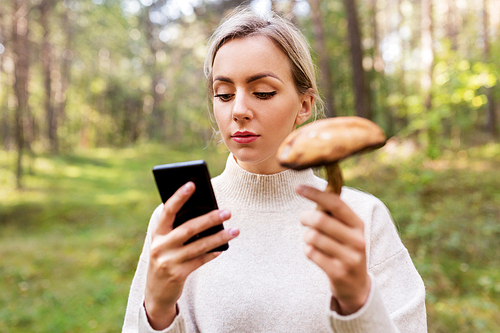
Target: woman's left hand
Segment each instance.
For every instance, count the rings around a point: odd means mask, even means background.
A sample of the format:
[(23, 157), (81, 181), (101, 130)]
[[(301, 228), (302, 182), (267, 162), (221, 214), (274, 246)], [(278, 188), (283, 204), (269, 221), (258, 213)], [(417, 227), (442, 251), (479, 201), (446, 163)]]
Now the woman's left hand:
[(301, 185), (297, 187), (296, 192), (306, 198), (319, 204), (325, 211), (312, 210), (303, 212), (300, 217), (300, 222), (309, 228), (304, 235), (306, 246), (304, 251), (307, 257), (318, 265), (329, 277), (332, 293), (340, 308), (340, 314), (345, 315), (357, 312), (365, 303), (369, 295), (371, 282), (367, 270), (364, 233), (364, 223), (340, 198), (338, 194), (323, 192), (311, 187)]

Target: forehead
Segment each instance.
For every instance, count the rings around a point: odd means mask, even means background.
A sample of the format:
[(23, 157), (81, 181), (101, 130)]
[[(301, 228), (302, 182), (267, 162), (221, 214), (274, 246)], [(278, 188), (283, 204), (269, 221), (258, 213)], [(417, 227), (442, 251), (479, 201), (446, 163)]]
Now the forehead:
[(239, 38), (228, 41), (220, 47), (214, 59), (213, 70), (213, 75), (244, 74), (253, 75), (258, 72), (269, 71), (274, 73), (284, 79), (291, 79), (291, 70), (290, 61), (287, 55), (269, 38), (261, 35)]

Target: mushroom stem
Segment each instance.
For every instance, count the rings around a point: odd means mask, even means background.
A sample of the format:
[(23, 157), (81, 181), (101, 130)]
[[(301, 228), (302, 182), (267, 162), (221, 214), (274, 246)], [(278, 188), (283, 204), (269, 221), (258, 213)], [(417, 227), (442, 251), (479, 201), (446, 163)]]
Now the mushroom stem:
[[(342, 173), (340, 168), (338, 162), (335, 162), (330, 164), (325, 165), (326, 171), (327, 181), (328, 183), (325, 192), (335, 193), (340, 195), (343, 182)], [(322, 206), (318, 204), (316, 209), (320, 211), (327, 212)]]
[(342, 174), (338, 161), (333, 163), (325, 166), (328, 184), (326, 190), (326, 191), (335, 193), (339, 195), (340, 195), (342, 186), (343, 186), (343, 181)]

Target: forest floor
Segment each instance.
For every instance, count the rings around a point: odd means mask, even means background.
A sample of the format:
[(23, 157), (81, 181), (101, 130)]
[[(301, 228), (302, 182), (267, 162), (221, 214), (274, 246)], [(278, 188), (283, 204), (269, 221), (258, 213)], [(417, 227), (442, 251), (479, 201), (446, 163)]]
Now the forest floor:
[[(141, 145), (136, 147), (117, 149), (105, 148), (93, 149), (62, 156), (41, 155), (27, 159), (24, 189), (16, 191), (14, 174), (15, 152), (0, 152), (0, 332), (117, 332), (121, 328), (130, 284), (143, 243), (150, 215), (160, 201), (151, 172), (152, 165), (185, 160), (206, 159), (212, 175), (218, 174), (224, 167), (227, 154), (215, 148), (181, 150), (158, 145)], [(409, 142), (390, 141), (382, 150), (342, 162), (346, 185), (367, 191), (381, 199), (389, 208), (403, 240), (426, 284), (429, 332), (494, 332), (500, 325), (500, 189), (500, 143), (489, 143), (442, 151), (441, 157), (433, 160), (424, 158), (419, 150)]]

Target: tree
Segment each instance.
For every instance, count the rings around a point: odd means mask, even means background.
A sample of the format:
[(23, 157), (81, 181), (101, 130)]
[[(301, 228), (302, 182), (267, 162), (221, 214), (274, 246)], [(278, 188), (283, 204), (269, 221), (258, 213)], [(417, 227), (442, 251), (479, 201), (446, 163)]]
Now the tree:
[(51, 33), (49, 25), (49, 18), (52, 13), (53, 5), (51, 0), (42, 0), (39, 5), (40, 15), (39, 21), (43, 31), (43, 35), (41, 49), (41, 54), (44, 80), (45, 102), (45, 109), (47, 128), (47, 136), (52, 153), (56, 153), (58, 149), (57, 139), (57, 115), (54, 107), (52, 85), (53, 87), (52, 76), (54, 58), (53, 60), (52, 46), (50, 40), (50, 35)]
[(326, 44), (325, 32), (320, 5), (321, 0), (310, 0), (311, 16), (313, 22), (314, 40), (314, 45), (315, 49), (318, 54), (318, 58), (320, 71), (320, 88), (323, 92), (325, 99), (325, 113), (327, 117), (332, 117), (336, 116), (334, 97), (334, 90), (332, 76), (330, 68), (328, 50)]
[(151, 78), (151, 88), (150, 93), (153, 98), (151, 117), (149, 124), (149, 132), (152, 137), (162, 139), (166, 139), (166, 130), (165, 111), (162, 107), (162, 100), (164, 89), (161, 83), (163, 76), (157, 64), (157, 53), (162, 46), (162, 44), (158, 37), (157, 28), (153, 23), (150, 18), (153, 11), (158, 11), (158, 8), (165, 4), (165, 1), (158, 1), (158, 2), (148, 7), (144, 8), (143, 15), (140, 16), (141, 22), (143, 24), (150, 55), (149, 68), (149, 74)]
[(6, 19), (4, 18), (6, 14), (5, 10), (7, 6), (0, 6), (0, 48), (1, 46), (4, 53), (0, 52), (0, 102), (1, 100), (0, 109), (0, 142), (6, 149), (8, 146), (8, 141), (10, 136), (9, 115), (7, 102), (8, 100), (9, 92), (7, 80), (7, 76), (4, 63), (6, 46), (6, 41), (8, 40)]
[(378, 11), (377, 6), (377, 0), (370, 0), (370, 10), (373, 46), (372, 47), (372, 63), (371, 70), (369, 74), (370, 78), (370, 85), (371, 101), (374, 106), (374, 110), (378, 110), (381, 115), (386, 121), (385, 131), (388, 136), (392, 136), (395, 132), (394, 125), (394, 119), (391, 107), (387, 105), (386, 100), (387, 102), (388, 88), (387, 81), (383, 74), (385, 64), (380, 51), (380, 33), (379, 24), (377, 18)]
[[(60, 61), (60, 73), (61, 71), (59, 90), (56, 95), (56, 113), (55, 117), (56, 123), (56, 131), (59, 124), (64, 120), (66, 112), (67, 96), (67, 91), (70, 85), (71, 79), (71, 64), (73, 56), (72, 45), (73, 30), (70, 21), (70, 13), (68, 7), (68, 0), (64, 0), (63, 10), (61, 18), (61, 26), (63, 30), (64, 38), (64, 43)], [(56, 132), (54, 149), (57, 154), (59, 151), (59, 139)]]
[(423, 69), (421, 79), (421, 91), (425, 109), (430, 112), (432, 102), (431, 87), (433, 78), (432, 76), (434, 60), (433, 39), (433, 35), (432, 28), (433, 30), (432, 9), (432, 0), (421, 0), (421, 45), (422, 65)]
[(373, 70), (381, 73), (384, 69), (385, 65), (381, 53), (379, 49), (380, 44), (379, 29), (377, 19), (378, 10), (377, 9), (377, 0), (370, 0), (370, 5), (372, 13), (371, 12), (372, 27), (373, 49), (372, 47), (373, 53)]
[(18, 155), (16, 169), (16, 174), (17, 186), (19, 189), (22, 185), (22, 160), (25, 147), (25, 133), (24, 129), (26, 120), (29, 112), (28, 99), (29, 63), (29, 44), (28, 35), (29, 31), (28, 20), (28, 0), (13, 0), (12, 40), (14, 55), (14, 76), (15, 78), (14, 89), (17, 100), (17, 106), (15, 114), (15, 138)]
[(426, 128), (424, 128), (425, 143), (427, 150), (427, 154), (431, 157), (435, 157), (439, 154), (436, 139), (437, 141), (437, 129), (442, 125), (437, 122), (435, 118), (431, 116), (432, 104), (432, 91), (434, 64), (433, 30), (433, 18), (432, 14), (433, 10), (433, 5), (432, 0), (421, 0), (421, 50), (422, 60), (421, 93), (425, 114), (427, 117), (426, 124)]
[(457, 38), (459, 29), (458, 25), (460, 22), (460, 17), (456, 17), (456, 7), (455, 0), (447, 0), (447, 12), (445, 28), (446, 28), (446, 34), (451, 42), (451, 49), (456, 51), (458, 46)]
[(348, 35), (351, 52), (351, 60), (353, 76), (352, 77), (354, 85), (356, 115), (370, 119), (372, 118), (371, 109), (370, 94), (366, 82), (365, 73), (362, 65), (363, 55), (361, 44), (361, 35), (358, 21), (358, 17), (355, 0), (344, 0), (344, 6), (346, 10), (348, 25)]
[[(398, 0), (397, 5), (397, 10), (399, 18), (398, 26), (397, 28), (400, 41), (401, 51), (402, 57), (401, 61), (400, 72), (398, 80), (398, 85), (401, 96), (406, 96), (406, 71), (404, 67), (404, 63), (406, 52), (406, 44), (402, 34), (403, 29), (404, 17), (402, 10), (402, 1)], [(405, 128), (408, 124), (408, 119), (406, 110), (404, 110), (398, 114), (402, 115), (401, 120)], [(399, 108), (405, 108), (404, 103), (400, 103)]]
[[(493, 91), (494, 87), (488, 87), (486, 94), (488, 102), (488, 106), (487, 119), (486, 126), (488, 131), (492, 136), (496, 136), (497, 134), (496, 126), (497, 124), (495, 102)], [(484, 46), (484, 59), (485, 63), (490, 63), (491, 60), (490, 53), (489, 22), (488, 8), (489, 0), (483, 0), (483, 24)]]
[[(206, 101), (202, 69), (203, 55), (207, 39), (223, 17), (243, 1), (238, 0), (186, 2), (166, 0), (128, 1), (62, 0), (11, 0), (2, 2), (0, 15), (0, 142), (6, 150), (13, 146), (20, 152), (30, 152), (28, 143), (49, 143), (46, 149), (54, 152), (74, 147), (79, 141), (87, 146), (129, 144), (138, 139), (166, 139), (171, 143), (201, 143), (211, 138), (212, 129), (206, 113)], [(292, 17), (313, 47), (319, 74), (319, 88), (325, 99), (327, 115), (361, 115), (382, 122), (388, 134), (415, 133), (437, 148), (450, 136), (472, 136), (477, 131), (498, 131), (498, 61), (500, 40), (496, 38), (500, 22), (497, 6), (500, 0), (482, 1), (477, 5), (471, 0), (444, 0), (433, 8), (431, 0), (366, 0), (362, 2), (309, 0), (309, 12), (303, 1), (275, 0), (271, 4), (286, 17)], [(31, 18), (28, 42), (28, 14)]]

